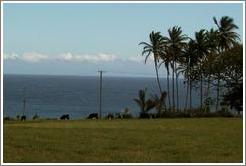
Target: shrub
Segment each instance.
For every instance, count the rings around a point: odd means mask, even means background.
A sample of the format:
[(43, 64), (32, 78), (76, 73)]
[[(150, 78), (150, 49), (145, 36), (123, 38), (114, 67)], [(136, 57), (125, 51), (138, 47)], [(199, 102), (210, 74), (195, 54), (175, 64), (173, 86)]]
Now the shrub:
[(234, 116), (231, 112), (222, 110), (215, 112), (218, 116), (219, 117), (234, 117)]
[(130, 112), (131, 112), (129, 108), (127, 107), (126, 107), (123, 112), (121, 116), (122, 116), (123, 119), (129, 119), (133, 118), (133, 117)]
[(14, 118), (8, 117), (4, 117), (3, 120), (6, 121), (14, 120)]
[(39, 116), (36, 114), (35, 114), (32, 119), (34, 120), (39, 119)]
[(142, 112), (141, 112), (139, 116), (139, 118), (146, 119), (150, 118), (150, 115), (148, 113)]
[(134, 117), (132, 115), (128, 113), (129, 114), (125, 114), (121, 117), (123, 117), (123, 119), (132, 119)]

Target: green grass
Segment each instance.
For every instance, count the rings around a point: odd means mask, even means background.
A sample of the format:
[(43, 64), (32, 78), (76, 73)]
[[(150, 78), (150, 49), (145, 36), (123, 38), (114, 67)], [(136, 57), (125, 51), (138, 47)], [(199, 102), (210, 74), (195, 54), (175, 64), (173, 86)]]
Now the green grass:
[(243, 158), (243, 120), (239, 118), (186, 118), (182, 119), (158, 119), (142, 120), (138, 119), (126, 120), (91, 120), (69, 121), (50, 121), (4, 122), (3, 138), (3, 161), (7, 163), (18, 162), (90, 162), (114, 162), (118, 163), (127, 162), (150, 162), (154, 163), (185, 162), (240, 162)]

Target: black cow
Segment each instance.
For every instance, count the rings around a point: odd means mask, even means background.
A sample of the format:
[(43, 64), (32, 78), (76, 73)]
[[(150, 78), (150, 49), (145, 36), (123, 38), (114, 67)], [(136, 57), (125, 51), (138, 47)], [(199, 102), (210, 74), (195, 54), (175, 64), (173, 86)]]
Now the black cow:
[(98, 119), (98, 113), (92, 113), (86, 118), (89, 119)]
[(26, 116), (24, 115), (21, 116), (21, 121), (25, 121), (26, 120)]
[(69, 120), (69, 114), (65, 114), (61, 116), (60, 119), (63, 120), (67, 120), (65, 119)]

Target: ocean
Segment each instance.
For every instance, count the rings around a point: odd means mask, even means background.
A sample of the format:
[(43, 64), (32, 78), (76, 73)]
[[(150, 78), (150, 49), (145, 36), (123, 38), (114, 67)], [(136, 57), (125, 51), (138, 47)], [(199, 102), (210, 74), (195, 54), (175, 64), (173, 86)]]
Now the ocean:
[[(22, 115), (24, 110), (27, 118), (31, 118), (36, 114), (41, 118), (58, 118), (64, 114), (69, 114), (71, 119), (77, 119), (86, 118), (91, 113), (99, 112), (99, 77), (95, 76), (59, 76), (37, 75), (3, 75), (3, 111), (4, 117), (11, 117), (15, 118), (18, 115)], [(139, 108), (133, 99), (138, 96), (138, 90), (141, 89), (147, 88), (147, 92), (149, 96), (152, 94), (158, 94), (158, 89), (156, 81), (156, 78), (126, 77), (108, 77), (104, 76), (102, 82), (102, 116), (105, 116), (109, 113), (120, 113), (127, 107), (133, 116), (138, 116), (139, 112)], [(179, 79), (179, 102), (180, 108), (184, 108), (186, 92), (186, 87), (183, 79)], [(198, 106), (200, 97), (198, 92), (194, 91), (192, 95), (198, 97), (193, 97), (193, 107)], [(166, 89), (166, 81), (162, 77), (161, 82), (163, 89)], [(23, 100), (25, 100), (25, 110), (23, 108)], [(168, 103), (167, 98), (165, 103)], [(170, 89), (172, 84), (170, 83)]]

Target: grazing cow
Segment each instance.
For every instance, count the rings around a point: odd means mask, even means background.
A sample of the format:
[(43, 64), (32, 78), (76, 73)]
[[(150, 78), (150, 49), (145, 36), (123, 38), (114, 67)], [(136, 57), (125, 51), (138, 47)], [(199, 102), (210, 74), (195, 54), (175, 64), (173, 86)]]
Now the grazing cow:
[(86, 118), (89, 119), (98, 119), (98, 113), (92, 113)]
[(69, 120), (69, 114), (65, 114), (61, 116), (60, 119), (63, 120), (67, 120), (65, 119)]
[(123, 115), (122, 117), (121, 113), (116, 113), (115, 116), (115, 118), (119, 119), (123, 119)]
[(108, 119), (110, 120), (114, 118), (113, 114), (109, 113), (107, 116), (107, 120)]
[(21, 121), (25, 121), (26, 120), (26, 116), (24, 115), (22, 116), (21, 117)]

